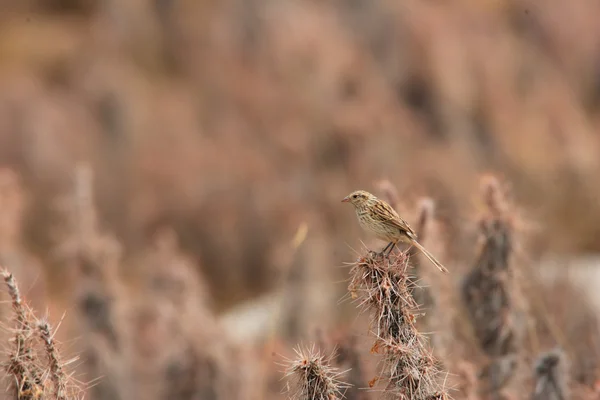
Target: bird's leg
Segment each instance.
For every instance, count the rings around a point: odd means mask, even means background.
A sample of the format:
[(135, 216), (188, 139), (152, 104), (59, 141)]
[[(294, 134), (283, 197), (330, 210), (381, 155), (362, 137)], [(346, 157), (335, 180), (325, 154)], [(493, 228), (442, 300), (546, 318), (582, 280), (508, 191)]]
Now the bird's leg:
[(395, 247), (395, 243), (394, 242), (390, 242), (378, 255), (382, 256), (386, 255), (386, 250), (390, 249), (389, 250), (387, 254), (388, 255), (390, 254), (391, 250)]
[(395, 248), (396, 244), (397, 243), (393, 242), (392, 241), (391, 246), (388, 251), (387, 254), (387, 256), (389, 256), (393, 250)]
[(376, 253), (377, 255), (383, 257), (386, 251), (393, 243), (394, 242), (390, 242), (385, 248), (380, 251), (381, 252)]

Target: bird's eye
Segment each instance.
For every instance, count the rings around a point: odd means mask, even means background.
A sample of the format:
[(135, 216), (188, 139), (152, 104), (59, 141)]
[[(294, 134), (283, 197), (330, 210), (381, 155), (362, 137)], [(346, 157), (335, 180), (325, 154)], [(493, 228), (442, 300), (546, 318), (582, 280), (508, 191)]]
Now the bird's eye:
[(351, 196), (356, 199), (357, 197), (358, 199), (358, 195), (354, 194), (356, 195)]

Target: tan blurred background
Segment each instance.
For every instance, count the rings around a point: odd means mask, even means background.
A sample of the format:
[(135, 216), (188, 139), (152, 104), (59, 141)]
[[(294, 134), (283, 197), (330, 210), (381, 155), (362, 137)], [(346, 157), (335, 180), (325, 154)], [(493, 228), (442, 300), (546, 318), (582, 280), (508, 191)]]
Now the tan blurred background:
[[(327, 279), (320, 282), (319, 293), (337, 288), (323, 303), (333, 307), (344, 293), (347, 271), (338, 267), (353, 259), (363, 237), (350, 209), (339, 200), (358, 187), (380, 194), (377, 182), (389, 178), (403, 198), (409, 222), (415, 220), (410, 210), (424, 194), (435, 199), (437, 217), (448, 225), (444, 236), (449, 254), (469, 255), (471, 235), (462, 231), (479, 207), (479, 175), (493, 171), (512, 185), (511, 193), (534, 227), (530, 251), (574, 255), (600, 251), (600, 3), (586, 0), (560, 1), (308, 0), (0, 0), (0, 165), (15, 172), (3, 181), (3, 264), (16, 269), (15, 254), (47, 285), (48, 298), (67, 298), (69, 267), (56, 256), (66, 222), (59, 200), (73, 191), (77, 165), (91, 165), (99, 229), (115, 237), (122, 251), (119, 273), (134, 280), (152, 267), (144, 257), (161, 229), (174, 229), (181, 250), (205, 281), (212, 310), (218, 313), (274, 290), (293, 265)], [(298, 255), (291, 242), (306, 227), (306, 238)]]

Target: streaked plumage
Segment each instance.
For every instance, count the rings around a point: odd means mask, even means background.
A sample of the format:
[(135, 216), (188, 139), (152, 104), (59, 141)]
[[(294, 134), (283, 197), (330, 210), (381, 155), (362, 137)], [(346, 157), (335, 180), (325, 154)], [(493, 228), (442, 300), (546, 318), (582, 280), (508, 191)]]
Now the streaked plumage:
[(382, 251), (382, 255), (391, 246), (390, 252), (398, 242), (407, 243), (416, 247), (439, 269), (443, 272), (449, 271), (428, 251), (418, 242), (416, 233), (405, 220), (401, 218), (393, 208), (389, 204), (366, 191), (358, 190), (345, 197), (341, 202), (349, 202), (354, 205), (356, 213), (359, 223), (364, 230), (382, 240), (389, 242), (388, 246)]

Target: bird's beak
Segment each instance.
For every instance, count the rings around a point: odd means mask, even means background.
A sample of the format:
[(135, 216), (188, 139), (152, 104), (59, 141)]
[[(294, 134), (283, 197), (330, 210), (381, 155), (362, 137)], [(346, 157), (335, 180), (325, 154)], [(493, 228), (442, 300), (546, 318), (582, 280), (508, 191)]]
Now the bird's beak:
[(349, 196), (346, 196), (345, 198), (340, 201), (342, 202), (349, 202), (350, 200)]

